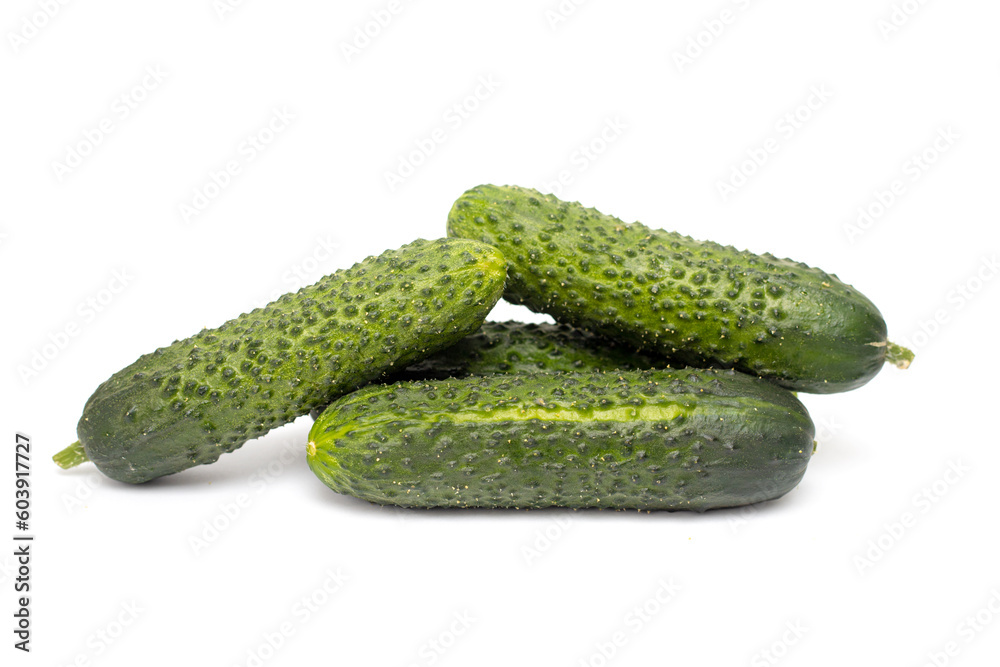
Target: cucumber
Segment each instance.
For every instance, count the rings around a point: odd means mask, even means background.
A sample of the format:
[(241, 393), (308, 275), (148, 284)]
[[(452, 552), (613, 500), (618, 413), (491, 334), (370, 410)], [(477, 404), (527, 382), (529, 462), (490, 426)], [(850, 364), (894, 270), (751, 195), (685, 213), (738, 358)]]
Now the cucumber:
[(488, 321), (475, 333), (463, 339), (453, 346), (427, 358), (392, 376), (392, 380), (427, 380), (500, 373), (527, 372), (571, 372), (575, 371), (647, 369), (665, 365), (663, 361), (584, 331), (566, 325), (540, 324), (527, 324), (515, 321), (499, 322)]
[(813, 450), (814, 426), (804, 406), (791, 393), (767, 381), (727, 370), (666, 369), (645, 371), (515, 374), (369, 386), (336, 401), (321, 415), (310, 431), (307, 456), (312, 471), (332, 490), (376, 503), (413, 507), (544, 508), (551, 507), (697, 511), (748, 504), (782, 496), (799, 483)]
[(886, 340), (886, 325), (878, 309), (864, 296), (829, 273), (768, 254), (760, 255), (632, 223), (522, 187), (484, 185), (467, 192), (455, 202), (448, 219), (448, 235), (483, 241), (500, 249), (508, 260), (507, 300), (553, 316), (558, 321), (584, 328), (634, 347), (665, 356), (680, 365), (732, 368), (768, 378), (787, 388), (812, 393), (835, 393), (859, 387), (875, 376), (887, 360), (905, 369), (914, 355)]
[(256, 437), (379, 377), (383, 373), (406, 366), (455, 343), (478, 328), (502, 293), (505, 277), (505, 259), (494, 249), (471, 240), (443, 239), (414, 243), (365, 260), (229, 322), (143, 356), (99, 386), (88, 401), (78, 425), (79, 441), (53, 458), (65, 468), (91, 459), (104, 474), (122, 482), (139, 483), (213, 461)]
[[(461, 340), (457, 344), (383, 379), (384, 383), (400, 381), (420, 381), (502, 373), (527, 372), (574, 372), (579, 371), (645, 369), (668, 366), (665, 361), (629, 349), (585, 331), (564, 325), (542, 324), (527, 324), (515, 321), (501, 322), (486, 321), (477, 332)], [(323, 410), (318, 408), (309, 413), (316, 420)]]

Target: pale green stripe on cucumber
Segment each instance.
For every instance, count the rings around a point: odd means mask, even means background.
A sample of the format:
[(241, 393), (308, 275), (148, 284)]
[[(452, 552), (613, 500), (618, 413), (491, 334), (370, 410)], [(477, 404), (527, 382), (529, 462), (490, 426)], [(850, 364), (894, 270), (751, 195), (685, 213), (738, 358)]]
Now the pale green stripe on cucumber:
[(415, 507), (594, 508), (697, 511), (742, 505), (780, 497), (799, 484), (813, 450), (814, 427), (805, 408), (790, 392), (762, 379), (724, 370), (668, 369), (644, 371), (516, 374), (369, 386), (331, 404), (310, 431), (307, 458), (314, 473), (332, 490), (376, 503)]

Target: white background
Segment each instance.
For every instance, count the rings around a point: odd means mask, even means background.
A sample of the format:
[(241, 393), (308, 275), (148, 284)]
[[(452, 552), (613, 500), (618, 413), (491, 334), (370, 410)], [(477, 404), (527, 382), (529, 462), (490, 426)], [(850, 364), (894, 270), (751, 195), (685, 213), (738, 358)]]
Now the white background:
[[(825, 3), (784, 0), (685, 3), (591, 0), (555, 20), (558, 2), (407, 1), (357, 54), (344, 49), (388, 2), (250, 1), (220, 12), (221, 2), (66, 2), (48, 19), (33, 0), (7, 0), (2, 10), (0, 57), (0, 279), (4, 287), (2, 437), (6, 444), (0, 537), (13, 534), (13, 442), (16, 429), (33, 437), (33, 653), (12, 650), (12, 547), (2, 547), (4, 664), (173, 665), (289, 665), (810, 665), (885, 664), (993, 665), (1000, 650), (1000, 548), (996, 520), (998, 454), (995, 381), (998, 101), (1000, 4), (986, 1), (903, 3), (912, 14), (894, 14), (890, 0)], [(73, 440), (81, 409), (96, 385), (135, 358), (387, 248), (444, 235), (447, 211), (462, 191), (486, 181), (551, 189), (620, 217), (817, 264), (859, 288), (883, 309), (893, 339), (917, 348), (917, 361), (906, 373), (889, 368), (863, 389), (838, 396), (802, 396), (819, 427), (819, 449), (801, 486), (778, 502), (703, 515), (594, 512), (428, 512), (381, 509), (328, 491), (306, 468), (306, 417), (210, 465), (137, 488), (103, 479), (91, 465), (60, 472), (48, 458)], [(224, 188), (212, 188), (212, 176), (234, 159), (240, 171)], [(399, 183), (385, 176), (410, 160), (421, 163)], [(492, 318), (543, 318), (502, 305)], [(347, 580), (331, 595), (321, 587), (337, 571)], [(295, 117), (267, 135), (275, 111)], [(876, 212), (864, 228), (857, 224), (859, 206)], [(286, 630), (278, 650), (264, 639)], [(678, 587), (667, 602), (661, 580)], [(301, 598), (322, 601), (306, 614)], [(719, 183), (740, 184), (724, 198)]]

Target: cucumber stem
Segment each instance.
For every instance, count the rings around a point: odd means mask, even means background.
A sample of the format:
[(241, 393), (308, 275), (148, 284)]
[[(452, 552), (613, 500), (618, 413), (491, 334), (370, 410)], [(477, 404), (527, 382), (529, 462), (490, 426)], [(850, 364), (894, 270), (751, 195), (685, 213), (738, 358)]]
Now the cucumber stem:
[(80, 441), (77, 441), (53, 456), (53, 461), (63, 469), (69, 469), (77, 466), (89, 460)]
[(905, 369), (909, 367), (915, 356), (913, 352), (908, 349), (893, 343), (890, 340), (887, 344), (886, 360), (901, 369)]

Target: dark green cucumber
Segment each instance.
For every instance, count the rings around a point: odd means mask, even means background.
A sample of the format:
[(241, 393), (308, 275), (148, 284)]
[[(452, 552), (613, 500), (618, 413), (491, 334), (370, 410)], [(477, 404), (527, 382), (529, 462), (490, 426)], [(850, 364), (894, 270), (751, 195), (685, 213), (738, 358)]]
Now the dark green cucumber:
[(570, 372), (575, 371), (648, 369), (664, 364), (662, 360), (636, 351), (583, 330), (564, 325), (542, 324), (527, 324), (515, 321), (501, 322), (488, 321), (475, 333), (463, 339), (453, 346), (427, 358), (392, 376), (392, 380), (426, 380), (500, 373), (527, 372)]
[(80, 441), (54, 458), (66, 468), (90, 458), (105, 475), (124, 482), (139, 483), (215, 460), (246, 442), (392, 370), (402, 368), (453, 344), (477, 329), (502, 293), (505, 277), (505, 261), (496, 250), (474, 241), (443, 239), (417, 242), (363, 261), (259, 309), (144, 356), (103, 383), (89, 399), (77, 428)]
[(650, 352), (661, 354), (681, 365), (734, 368), (771, 379), (785, 387), (805, 392), (828, 393), (850, 390), (866, 383), (889, 361), (905, 368), (914, 355), (887, 341), (884, 318), (869, 299), (831, 274), (790, 260), (755, 254), (622, 220), (529, 189), (486, 185), (468, 191), (454, 203), (448, 221), (448, 235), (480, 240), (500, 248), (508, 260), (507, 300), (553, 316), (558, 321), (577, 326)]
[[(502, 322), (487, 321), (477, 332), (463, 339), (453, 346), (384, 379), (386, 383), (401, 381), (420, 381), (502, 373), (529, 372), (577, 372), (581, 371), (645, 369), (668, 366), (665, 361), (636, 351), (583, 330), (564, 325), (542, 324), (528, 324), (514, 321)], [(323, 409), (313, 409), (310, 414), (316, 420)]]
[[(565, 373), (579, 371), (639, 370), (649, 368), (665, 368), (668, 364), (663, 360), (635, 351), (586, 331), (561, 324), (529, 324), (512, 322), (484, 322), (477, 332), (464, 338), (454, 345), (382, 380), (386, 382), (441, 380), (476, 375), (492, 375), (496, 373)], [(315, 420), (323, 412), (322, 408), (316, 408), (309, 413)]]
[(799, 483), (813, 450), (814, 427), (804, 406), (789, 392), (765, 380), (725, 370), (668, 369), (606, 373), (517, 374), (368, 386), (333, 403), (312, 427), (307, 450), (309, 466), (331, 489), (376, 503), (415, 507), (437, 507), (580, 508), (698, 510), (737, 506), (780, 497)]

